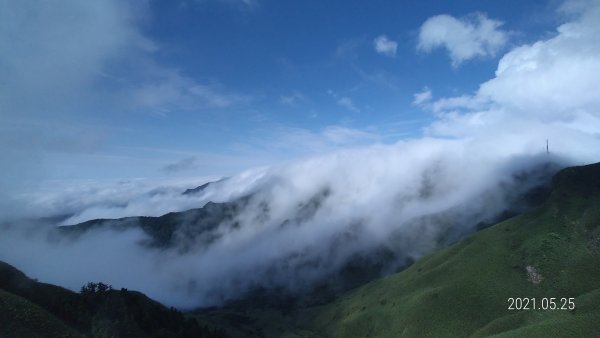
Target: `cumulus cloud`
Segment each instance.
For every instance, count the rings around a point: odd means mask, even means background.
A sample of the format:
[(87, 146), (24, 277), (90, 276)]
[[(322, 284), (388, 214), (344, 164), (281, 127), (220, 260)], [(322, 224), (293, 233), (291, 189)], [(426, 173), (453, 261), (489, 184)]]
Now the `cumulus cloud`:
[(417, 49), (428, 53), (437, 48), (445, 48), (448, 52), (452, 62), (453, 67), (457, 67), (462, 63), (473, 58), (478, 57), (494, 56), (508, 41), (508, 33), (500, 29), (502, 22), (489, 18), (484, 14), (480, 13), (476, 13), (460, 19), (449, 15), (444, 14), (431, 17), (424, 22), (420, 28)]
[[(589, 6), (576, 20), (560, 25), (554, 37), (514, 48), (503, 56), (499, 62), (494, 78), (481, 84), (475, 94), (441, 99), (433, 103), (434, 110), (440, 114), (441, 119), (430, 128), (430, 132), (448, 135), (459, 136), (488, 133), (499, 125), (520, 133), (532, 128), (533, 124), (560, 139), (565, 148), (572, 147), (573, 136), (566, 132), (598, 130), (600, 98), (596, 93), (599, 79), (597, 75), (600, 71), (600, 10), (598, 5)], [(579, 151), (576, 146), (570, 151)]]
[(376, 52), (382, 55), (390, 57), (395, 57), (397, 51), (398, 43), (389, 39), (386, 35), (381, 35), (374, 39), (373, 43)]

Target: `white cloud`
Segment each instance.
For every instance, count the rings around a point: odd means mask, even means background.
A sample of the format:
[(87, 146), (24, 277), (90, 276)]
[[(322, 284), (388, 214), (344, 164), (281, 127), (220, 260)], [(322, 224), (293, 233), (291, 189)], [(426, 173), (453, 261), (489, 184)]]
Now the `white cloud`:
[(485, 14), (477, 13), (460, 19), (444, 14), (431, 17), (424, 22), (420, 29), (417, 49), (426, 52), (430, 52), (437, 48), (443, 47), (448, 51), (454, 67), (458, 66), (463, 62), (476, 57), (494, 56), (508, 41), (508, 33), (499, 29), (503, 22), (488, 18)]
[(564, 24), (557, 28), (558, 35), (553, 38), (513, 49), (500, 60), (494, 79), (482, 84), (476, 96), (530, 114), (541, 114), (553, 117), (574, 115), (579, 110), (597, 112), (600, 102), (598, 91), (600, 68), (600, 24), (600, 11), (597, 6), (584, 13), (580, 20)]
[(556, 36), (514, 48), (500, 59), (494, 78), (484, 82), (474, 94), (440, 99), (432, 103), (432, 109), (440, 119), (428, 128), (429, 135), (460, 137), (474, 137), (490, 139), (496, 136), (499, 140), (509, 133), (521, 138), (520, 142), (540, 145), (549, 137), (554, 151), (581, 158), (583, 162), (598, 159), (598, 147), (600, 124), (600, 97), (597, 93), (600, 86), (600, 40), (600, 5), (590, 2), (584, 11), (571, 21), (558, 27)]
[(373, 43), (375, 49), (377, 53), (390, 57), (395, 57), (397, 51), (398, 43), (389, 39), (386, 35), (381, 35), (374, 39)]
[(585, 114), (600, 117), (600, 97), (597, 90), (600, 86), (600, 41), (600, 6), (591, 6), (577, 19), (558, 27), (556, 36), (530, 44), (516, 47), (500, 59), (494, 78), (482, 84), (474, 95), (467, 95), (437, 100), (433, 105), (435, 111), (439, 112), (458, 109), (475, 111), (482, 119), (489, 117), (495, 120), (504, 114), (507, 119), (518, 117), (523, 120), (532, 119), (545, 123), (571, 121)]
[(428, 103), (432, 98), (432, 92), (428, 87), (424, 87), (422, 91), (414, 94), (413, 105), (419, 106)]

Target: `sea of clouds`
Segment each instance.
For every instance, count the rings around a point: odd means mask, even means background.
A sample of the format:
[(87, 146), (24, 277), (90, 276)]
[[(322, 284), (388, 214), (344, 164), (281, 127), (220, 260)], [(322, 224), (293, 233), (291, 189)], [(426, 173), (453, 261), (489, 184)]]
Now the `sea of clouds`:
[[(378, 248), (385, 248), (401, 259), (415, 259), (435, 249), (452, 233), (458, 238), (475, 230), (477, 224), (491, 221), (515, 202), (518, 195), (547, 180), (552, 170), (534, 173), (546, 163), (554, 163), (554, 168), (597, 162), (600, 157), (600, 7), (597, 2), (568, 1), (561, 7), (565, 20), (552, 36), (527, 44), (513, 47), (500, 60), (494, 77), (480, 85), (475, 93), (436, 99), (429, 96), (417, 103), (437, 117), (420, 138), (343, 150), (268, 167), (251, 169), (210, 185), (200, 193), (183, 195), (184, 190), (219, 178), (215, 177), (159, 184), (141, 180), (106, 186), (94, 186), (52, 194), (31, 195), (28, 206), (33, 217), (17, 226), (4, 227), (0, 239), (0, 258), (18, 267), (33, 277), (76, 290), (88, 281), (104, 281), (114, 286), (139, 290), (166, 304), (184, 308), (217, 305), (256, 287), (283, 288), (292, 291), (303, 291), (362, 255), (367, 257)], [(140, 244), (148, 237), (144, 232), (135, 228), (124, 231), (104, 229), (91, 230), (76, 240), (57, 239), (40, 230), (100, 218), (115, 218), (140, 215), (150, 216), (202, 207), (209, 202), (223, 203), (236, 201), (246, 196), (252, 196), (235, 218), (237, 225), (216, 227), (217, 239), (209, 245), (198, 246), (187, 251), (150, 249)], [(546, 153), (546, 139), (550, 140), (550, 154)], [(38, 217), (55, 217), (51, 220), (39, 221)]]

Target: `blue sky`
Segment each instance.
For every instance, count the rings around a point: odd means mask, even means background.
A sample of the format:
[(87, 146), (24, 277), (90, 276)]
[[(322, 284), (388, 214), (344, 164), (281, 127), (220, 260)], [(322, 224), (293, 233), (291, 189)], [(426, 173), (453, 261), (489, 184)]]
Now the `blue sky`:
[[(431, 100), (474, 93), (482, 82), (494, 77), (499, 59), (511, 48), (554, 35), (556, 26), (565, 19), (555, 12), (561, 1), (343, 1), (191, 0), (187, 1), (126, 1), (0, 2), (0, 49), (7, 51), (0, 59), (7, 76), (0, 88), (4, 145), (13, 164), (5, 166), (5, 182), (32, 182), (80, 179), (90, 180), (215, 175), (231, 175), (243, 169), (345, 148), (422, 137), (424, 128), (438, 118), (425, 102), (415, 103), (415, 93), (431, 93)], [(423, 32), (427, 20), (443, 14), (447, 16), (430, 22), (432, 36), (426, 37)], [(460, 40), (448, 36), (435, 40), (439, 29)], [(484, 32), (484, 24), (492, 25), (489, 32)]]

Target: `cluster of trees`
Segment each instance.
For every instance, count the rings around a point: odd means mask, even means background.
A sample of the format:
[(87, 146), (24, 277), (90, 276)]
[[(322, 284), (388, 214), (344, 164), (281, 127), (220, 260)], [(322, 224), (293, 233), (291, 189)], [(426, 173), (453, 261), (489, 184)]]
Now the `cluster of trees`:
[(101, 293), (114, 290), (113, 289), (111, 285), (100, 282), (96, 283), (92, 282), (89, 282), (81, 288), (80, 293), (83, 295)]
[(98, 283), (90, 282), (83, 286), (82, 286), (80, 291), (78, 292), (83, 295), (87, 295), (91, 294), (104, 292), (111, 291), (113, 290), (112, 285), (100, 282)]
[(80, 289), (80, 301), (83, 309), (75, 314), (81, 317), (86, 316), (86, 325), (81, 330), (85, 332), (91, 332), (91, 336), (155, 337), (203, 337), (220, 338), (228, 336), (223, 331), (199, 324), (196, 319), (186, 316), (180, 311), (174, 308), (167, 308), (138, 292), (131, 292), (124, 288), (116, 293), (111, 285), (101, 282), (89, 282)]

